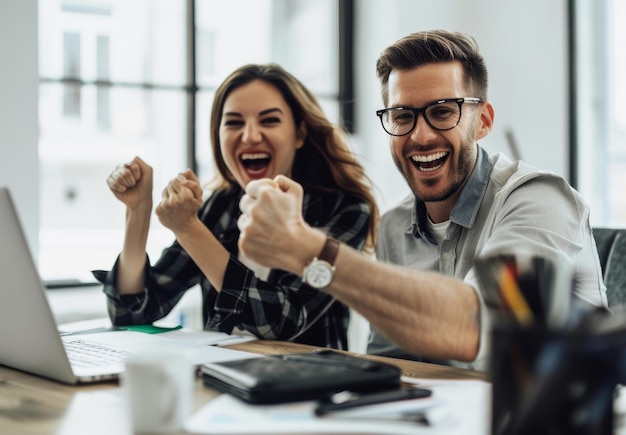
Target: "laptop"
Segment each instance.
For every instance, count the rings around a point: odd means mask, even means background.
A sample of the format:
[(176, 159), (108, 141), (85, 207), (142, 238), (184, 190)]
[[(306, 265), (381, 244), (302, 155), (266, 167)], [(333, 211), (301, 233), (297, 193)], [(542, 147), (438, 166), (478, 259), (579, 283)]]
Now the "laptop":
[[(8, 188), (0, 186), (0, 364), (9, 367), (64, 383), (71, 384), (98, 382), (117, 379), (124, 370), (124, 359), (132, 353), (169, 350), (188, 353), (191, 363), (198, 366), (206, 362), (215, 362), (259, 356), (258, 354), (163, 337), (158, 334), (150, 334), (134, 331), (119, 331), (74, 333), (62, 336), (59, 332), (51, 310), (43, 284), (27, 243), (19, 218)], [(76, 359), (69, 353), (70, 349), (77, 346), (86, 348), (83, 352), (96, 353), (91, 357)], [(107, 355), (111, 355), (113, 361), (105, 363)], [(88, 360), (92, 360), (95, 364), (86, 365)]]

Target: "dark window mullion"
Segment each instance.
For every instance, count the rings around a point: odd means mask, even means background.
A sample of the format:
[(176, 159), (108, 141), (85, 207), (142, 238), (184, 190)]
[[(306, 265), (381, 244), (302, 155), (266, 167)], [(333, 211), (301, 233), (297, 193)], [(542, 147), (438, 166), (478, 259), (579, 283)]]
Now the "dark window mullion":
[(196, 160), (196, 124), (197, 102), (197, 94), (198, 90), (196, 72), (196, 4), (195, 0), (187, 0), (187, 21), (186, 26), (187, 30), (186, 34), (187, 56), (187, 84), (186, 88), (187, 96), (187, 136), (186, 140), (187, 148), (187, 159), (188, 167), (197, 173), (198, 166)]
[(338, 14), (339, 34), (339, 60), (338, 64), (339, 84), (339, 94), (338, 99), (340, 110), (341, 121), (344, 127), (349, 132), (353, 134), (356, 130), (355, 122), (354, 93), (354, 22), (355, 6), (353, 0), (339, 0), (338, 3), (339, 10)]
[(578, 118), (577, 114), (578, 108), (578, 90), (577, 49), (576, 0), (569, 0), (567, 5), (568, 11), (568, 69), (569, 73), (568, 80), (568, 88), (569, 126), (568, 131), (569, 137), (569, 182), (574, 188), (578, 188)]

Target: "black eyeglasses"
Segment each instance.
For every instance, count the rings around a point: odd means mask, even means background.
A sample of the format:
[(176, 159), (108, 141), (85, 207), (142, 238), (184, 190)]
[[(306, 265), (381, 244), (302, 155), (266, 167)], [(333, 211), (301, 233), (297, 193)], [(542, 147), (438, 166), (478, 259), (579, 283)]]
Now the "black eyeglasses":
[(397, 107), (381, 109), (376, 111), (377, 116), (379, 117), (384, 130), (389, 134), (393, 136), (403, 136), (408, 134), (416, 127), (418, 116), (421, 113), (428, 125), (434, 129), (441, 131), (445, 131), (455, 128), (461, 120), (461, 108), (463, 103), (479, 104), (483, 100), (479, 98), (469, 97), (467, 98), (454, 98), (438, 100), (420, 108), (404, 107)]

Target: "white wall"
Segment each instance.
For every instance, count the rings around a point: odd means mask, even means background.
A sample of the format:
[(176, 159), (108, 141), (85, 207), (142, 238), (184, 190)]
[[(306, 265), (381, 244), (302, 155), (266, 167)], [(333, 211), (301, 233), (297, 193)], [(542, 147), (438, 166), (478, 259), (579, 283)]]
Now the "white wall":
[(490, 73), (490, 99), (494, 103), (496, 112), (494, 132), (480, 143), (490, 152), (509, 152), (505, 138), (505, 129), (512, 129), (520, 147), (523, 158), (531, 164), (567, 176), (568, 164), (567, 101), (567, 13), (565, 0), (525, 0), (521, 2), (494, 0), (385, 0), (358, 0), (356, 34), (357, 111), (358, 132), (353, 145), (359, 154), (368, 153), (368, 170), (380, 191), (380, 203), (383, 210), (391, 206), (409, 192), (390, 158), (387, 139), (374, 112), (383, 106), (375, 73), (375, 62), (380, 52), (386, 47), (407, 34), (415, 31), (439, 28), (462, 31), (472, 34), (480, 45)]
[(39, 185), (38, 162), (38, 114), (37, 110), (38, 90), (37, 45), (37, 0), (1, 0), (0, 8), (0, 94), (0, 185), (10, 187), (17, 205), (18, 211), (25, 226), (31, 249), (37, 252), (37, 240), (39, 221), (39, 204), (38, 199)]
[[(437, 28), (465, 31), (474, 35), (480, 44), (490, 71), (490, 97), (496, 108), (495, 131), (481, 143), (490, 152), (507, 151), (504, 133), (505, 128), (512, 128), (521, 147), (524, 159), (537, 166), (567, 175), (567, 115), (566, 0), (527, 0), (520, 2), (493, 0), (357, 0), (356, 50), (357, 134), (354, 139), (355, 150), (360, 154), (369, 153), (365, 163), (372, 178), (379, 189), (379, 198), (383, 211), (409, 192), (390, 158), (387, 139), (374, 112), (382, 105), (375, 73), (375, 61), (381, 51), (399, 38), (413, 31)], [(38, 220), (38, 163), (37, 140), (38, 135), (37, 106), (37, 0), (1, 0), (0, 5), (0, 57), (3, 61), (0, 71), (0, 185), (8, 184), (17, 196), (18, 207), (27, 228), (31, 246), (36, 247)]]

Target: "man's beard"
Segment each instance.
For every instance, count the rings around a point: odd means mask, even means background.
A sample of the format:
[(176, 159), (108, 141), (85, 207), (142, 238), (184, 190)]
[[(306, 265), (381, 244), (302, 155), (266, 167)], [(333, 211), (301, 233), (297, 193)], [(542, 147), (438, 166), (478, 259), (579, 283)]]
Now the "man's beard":
[[(392, 152), (392, 157), (395, 164), (417, 199), (422, 202), (433, 202), (444, 201), (452, 196), (460, 189), (461, 189), (470, 175), (475, 163), (476, 154), (471, 152), (472, 148), (477, 146), (475, 142), (475, 136), (470, 132), (463, 142), (460, 148), (458, 161), (452, 161), (452, 155), (448, 155), (448, 160), (444, 164), (450, 164), (450, 178), (448, 184), (443, 191), (430, 193), (424, 191), (420, 192), (416, 183), (412, 183), (412, 171), (414, 168), (412, 163), (399, 159), (397, 155)], [(420, 182), (428, 187), (434, 186), (440, 181), (428, 179)], [(449, 143), (446, 143), (448, 149), (452, 148)]]

